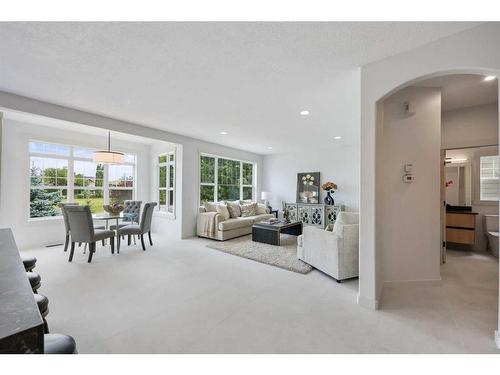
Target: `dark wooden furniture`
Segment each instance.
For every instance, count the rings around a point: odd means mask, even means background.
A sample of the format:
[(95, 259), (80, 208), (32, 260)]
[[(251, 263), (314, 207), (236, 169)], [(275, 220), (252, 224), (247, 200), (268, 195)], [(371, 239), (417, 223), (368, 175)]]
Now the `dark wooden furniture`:
[(475, 245), (475, 237), (476, 217), (477, 213), (464, 211), (465, 212), (449, 212), (449, 210), (446, 214), (446, 243), (453, 243), (465, 245)]
[(252, 226), (252, 240), (256, 242), (260, 242), (278, 246), (280, 245), (280, 236), (282, 233), (287, 234), (298, 236), (302, 234), (302, 222), (293, 222), (287, 223), (283, 221), (279, 221), (276, 223), (271, 224), (265, 223), (257, 223)]
[(44, 325), (36, 302), (22, 261), (13, 236), (10, 229), (0, 229), (0, 353), (44, 353)]

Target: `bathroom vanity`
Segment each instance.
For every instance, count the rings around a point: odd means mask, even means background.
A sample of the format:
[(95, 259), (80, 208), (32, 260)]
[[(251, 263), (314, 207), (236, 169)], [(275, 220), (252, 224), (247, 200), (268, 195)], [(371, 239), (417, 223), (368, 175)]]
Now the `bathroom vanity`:
[(474, 245), (476, 240), (475, 235), (477, 213), (475, 212), (462, 210), (460, 211), (447, 210), (446, 215), (446, 243), (453, 243), (465, 245)]

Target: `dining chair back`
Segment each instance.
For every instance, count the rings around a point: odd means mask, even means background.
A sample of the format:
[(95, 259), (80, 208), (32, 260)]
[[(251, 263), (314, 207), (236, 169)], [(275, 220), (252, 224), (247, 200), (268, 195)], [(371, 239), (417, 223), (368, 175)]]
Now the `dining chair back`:
[(70, 230), (69, 221), (68, 223), (68, 218), (67, 214), (65, 210), (65, 207), (70, 206), (77, 206), (80, 204), (78, 203), (60, 203), (59, 206), (61, 209), (61, 210), (63, 217), (65, 228), (66, 234), (69, 234)]
[(155, 202), (149, 202), (144, 205), (144, 207), (140, 223), (140, 227), (142, 234), (147, 233), (151, 231), (152, 215), (153, 217), (154, 207), (158, 204)]
[(68, 219), (69, 226), (71, 229), (71, 238), (72, 242), (80, 242), (89, 243), (94, 241), (94, 230), (93, 221), (91, 213), (89, 206), (82, 206), (76, 205), (74, 206), (65, 206), (64, 211), (65, 209)]
[(130, 217), (126, 217), (122, 220), (125, 221), (134, 222), (138, 223), (139, 221), (140, 213), (142, 202), (143, 201), (131, 200), (125, 200), (124, 203), (124, 208), (123, 213), (126, 214), (130, 215)]

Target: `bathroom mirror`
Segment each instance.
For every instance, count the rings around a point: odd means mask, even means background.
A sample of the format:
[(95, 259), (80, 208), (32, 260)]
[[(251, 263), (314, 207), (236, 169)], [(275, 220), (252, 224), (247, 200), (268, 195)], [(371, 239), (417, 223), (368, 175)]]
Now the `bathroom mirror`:
[(446, 203), (453, 206), (471, 206), (472, 202), (472, 185), (471, 181), (472, 177), (471, 168), (471, 158), (467, 155), (470, 153), (460, 153), (461, 150), (447, 150), (446, 155), (445, 181), (446, 191)]

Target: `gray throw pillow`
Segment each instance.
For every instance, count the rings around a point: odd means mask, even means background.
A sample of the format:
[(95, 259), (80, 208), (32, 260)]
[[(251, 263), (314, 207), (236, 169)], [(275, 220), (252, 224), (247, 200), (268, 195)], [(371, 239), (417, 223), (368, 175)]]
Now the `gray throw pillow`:
[(233, 218), (239, 217), (241, 216), (241, 212), (240, 205), (239, 201), (235, 201), (231, 202), (232, 201), (228, 201), (226, 202), (228, 210), (230, 214), (230, 217)]

